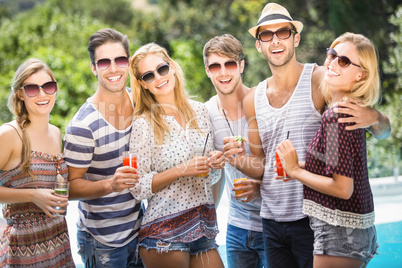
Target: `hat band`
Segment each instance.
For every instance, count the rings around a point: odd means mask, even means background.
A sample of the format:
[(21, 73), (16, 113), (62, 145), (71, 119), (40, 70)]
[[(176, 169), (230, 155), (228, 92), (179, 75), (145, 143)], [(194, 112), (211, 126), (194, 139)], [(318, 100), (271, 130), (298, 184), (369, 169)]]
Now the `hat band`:
[(291, 18), (285, 15), (279, 14), (272, 14), (268, 15), (263, 18), (259, 21), (258, 21), (257, 25), (263, 24), (262, 23), (270, 20), (283, 19), (290, 21), (294, 21)]

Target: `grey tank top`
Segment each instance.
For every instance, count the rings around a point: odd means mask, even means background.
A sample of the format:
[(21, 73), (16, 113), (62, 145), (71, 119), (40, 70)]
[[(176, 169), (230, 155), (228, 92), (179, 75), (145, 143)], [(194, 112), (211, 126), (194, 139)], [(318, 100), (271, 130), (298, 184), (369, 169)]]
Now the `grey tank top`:
[(306, 149), (308, 145), (320, 126), (321, 115), (315, 108), (312, 98), (312, 92), (311, 81), (314, 64), (305, 64), (297, 85), (292, 95), (286, 104), (280, 108), (275, 108), (271, 106), (267, 97), (267, 80), (260, 82), (255, 93), (255, 102), (256, 118), (263, 149), (266, 156), (266, 162), (261, 190), (262, 201), (261, 214), (261, 218), (271, 219), (281, 222), (295, 221), (307, 217), (302, 213), (303, 191), (303, 185), (296, 180), (285, 182), (275, 180), (275, 151), (280, 142), (286, 138), (288, 130), (290, 134), (289, 138), (295, 147), (298, 155), (299, 161), (305, 161)]
[[(247, 203), (243, 203), (240, 201), (233, 198), (234, 194), (232, 190), (234, 175), (243, 174), (227, 162), (226, 162), (224, 167), (225, 183), (225, 187), (229, 202), (229, 207), (228, 224), (247, 230), (262, 232), (262, 223), (260, 215), (261, 202), (261, 198), (256, 198)], [(204, 105), (207, 107), (213, 128), (214, 145), (216, 149), (222, 151), (223, 147), (223, 138), (232, 135), (227, 123), (218, 110), (217, 95), (215, 95)], [(240, 135), (246, 138), (248, 137), (248, 127), (246, 118), (244, 116), (236, 121), (229, 121), (231, 128), (235, 135)], [(246, 154), (250, 154), (248, 143), (245, 143)], [(233, 105), (237, 105), (240, 110), (240, 103), (233, 103)]]

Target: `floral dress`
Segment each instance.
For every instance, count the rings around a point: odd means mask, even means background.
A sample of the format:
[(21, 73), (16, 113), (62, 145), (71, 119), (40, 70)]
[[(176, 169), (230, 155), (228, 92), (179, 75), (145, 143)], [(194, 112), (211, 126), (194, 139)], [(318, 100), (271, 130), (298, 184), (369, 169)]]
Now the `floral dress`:
[[(15, 203), (13, 204), (3, 204), (3, 215), (7, 222), (7, 226), (3, 234), (0, 239), (0, 267), (36, 267), (40, 268), (51, 267), (75, 267), (71, 253), (70, 246), (70, 242), (67, 227), (67, 223), (64, 217), (50, 218), (37, 206), (33, 203)], [(33, 151), (31, 154), (32, 159), (30, 169), (36, 178), (31, 177), (28, 173), (23, 173), (20, 168), (20, 165), (13, 169), (8, 171), (0, 171), (0, 186), (5, 187), (19, 189), (53, 189), (58, 173), (66, 180), (67, 178), (67, 167), (62, 154), (54, 155)]]

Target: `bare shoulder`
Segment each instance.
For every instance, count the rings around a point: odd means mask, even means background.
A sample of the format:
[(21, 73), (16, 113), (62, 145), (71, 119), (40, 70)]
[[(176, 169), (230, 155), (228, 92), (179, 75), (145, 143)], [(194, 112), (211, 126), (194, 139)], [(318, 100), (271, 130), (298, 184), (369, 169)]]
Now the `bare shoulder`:
[(22, 145), (22, 141), (19, 135), (22, 135), (21, 131), (15, 122), (11, 122), (0, 126), (0, 146), (1, 150), (0, 159), (0, 170), (9, 170), (17, 165), (20, 161), (20, 157)]
[(4, 138), (4, 141), (9, 143), (12, 144), (17, 141), (19, 140), (21, 141), (20, 135), (21, 136), (22, 136), (22, 132), (16, 121), (12, 121), (12, 122), (7, 123), (0, 126), (0, 143), (2, 143)]
[(243, 104), (245, 104), (245, 103), (250, 105), (250, 104), (254, 105), (254, 98), (256, 87), (253, 87), (248, 90), (246, 95), (243, 100)]
[(55, 139), (55, 141), (59, 142), (61, 148), (62, 142), (62, 134), (60, 129), (56, 126), (55, 125), (49, 124), (49, 127), (52, 137), (56, 138)]
[(246, 118), (250, 118), (255, 115), (255, 106), (254, 102), (255, 94), (256, 87), (252, 87), (254, 88), (250, 88), (243, 100), (243, 107), (245, 114)]
[(52, 134), (56, 136), (61, 136), (61, 131), (57, 126), (50, 124), (49, 123), (49, 127)]
[(53, 137), (59, 138), (61, 140), (62, 137), (60, 128), (54, 125), (50, 124), (49, 123), (50, 132), (51, 132)]
[(323, 66), (315, 65), (314, 68), (312, 76), (312, 79), (313, 87), (319, 87), (319, 83), (320, 84), (325, 72), (325, 67)]
[(316, 110), (320, 112), (321, 114), (324, 110), (325, 104), (325, 99), (321, 89), (321, 82), (324, 77), (325, 72), (325, 68), (326, 67), (322, 66), (315, 65), (312, 76), (312, 96), (313, 100)]

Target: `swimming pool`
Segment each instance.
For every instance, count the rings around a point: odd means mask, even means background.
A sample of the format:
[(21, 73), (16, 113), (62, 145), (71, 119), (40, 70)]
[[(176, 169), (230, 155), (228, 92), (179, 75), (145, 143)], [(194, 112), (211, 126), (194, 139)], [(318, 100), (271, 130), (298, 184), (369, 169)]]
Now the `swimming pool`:
[[(379, 246), (378, 251), (379, 255), (375, 256), (368, 266), (370, 268), (385, 268), (402, 267), (402, 221), (400, 222), (388, 223), (380, 224), (376, 224), (376, 226)], [(397, 212), (402, 214), (402, 211), (401, 211)]]
[[(398, 195), (375, 195), (374, 197), (376, 218), (376, 227), (379, 246), (378, 251), (378, 255), (375, 256), (369, 264), (367, 268), (402, 268), (402, 193)], [(395, 191), (396, 187), (393, 187)]]

